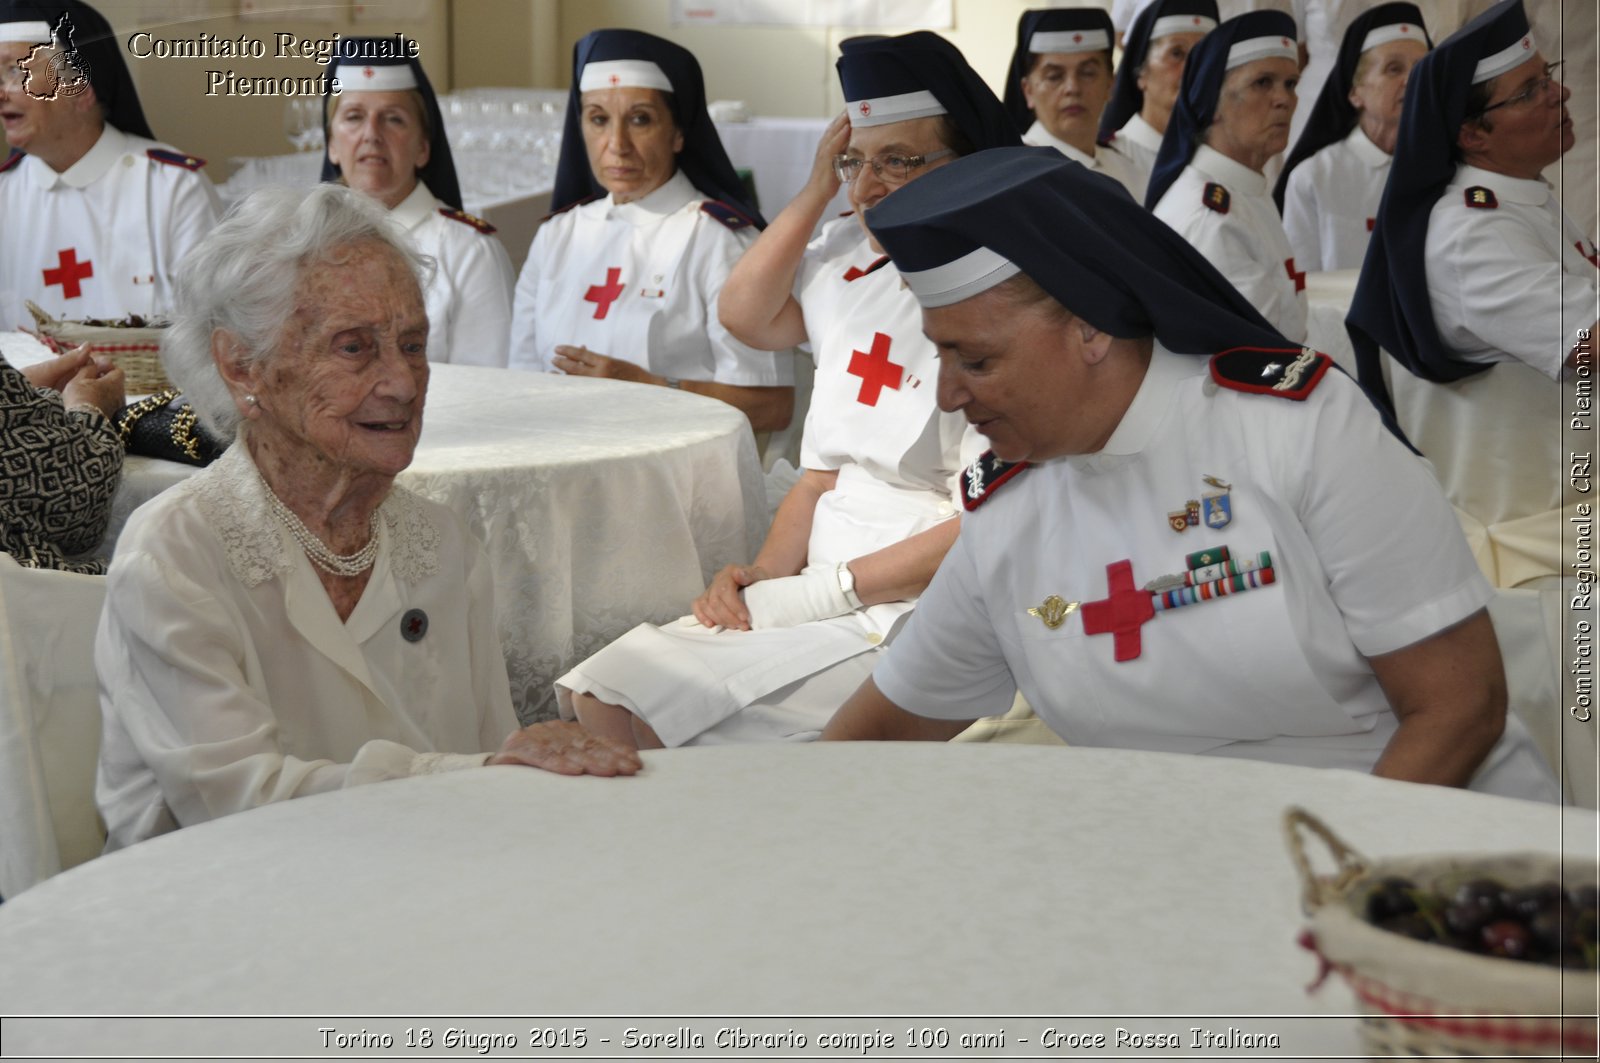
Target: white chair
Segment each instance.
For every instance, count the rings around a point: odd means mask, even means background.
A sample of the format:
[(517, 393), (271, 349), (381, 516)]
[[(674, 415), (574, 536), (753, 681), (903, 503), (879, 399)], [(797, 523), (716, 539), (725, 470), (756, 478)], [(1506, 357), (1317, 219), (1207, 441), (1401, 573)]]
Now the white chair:
[(92, 646), (105, 595), (105, 577), (23, 568), (9, 555), (0, 553), (0, 896), (11, 898), (52, 875), (99, 855), (106, 837), (94, 802), (94, 784), (102, 726)]

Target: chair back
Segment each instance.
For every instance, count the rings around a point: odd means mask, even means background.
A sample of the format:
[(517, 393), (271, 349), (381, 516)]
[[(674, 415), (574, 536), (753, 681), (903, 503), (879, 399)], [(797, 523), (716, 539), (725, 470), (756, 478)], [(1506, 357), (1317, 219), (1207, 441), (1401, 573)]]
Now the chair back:
[(9, 554), (0, 554), (0, 896), (10, 898), (48, 877), (100, 854), (106, 835), (93, 798), (101, 731), (98, 685), (93, 665), (93, 647), (107, 585), (104, 577), (20, 567)]

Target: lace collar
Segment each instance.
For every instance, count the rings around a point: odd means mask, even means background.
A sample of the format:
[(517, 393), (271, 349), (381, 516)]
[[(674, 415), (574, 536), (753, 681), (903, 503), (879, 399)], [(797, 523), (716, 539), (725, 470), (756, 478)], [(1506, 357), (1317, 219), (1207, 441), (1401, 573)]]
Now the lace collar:
[[(240, 583), (252, 588), (290, 570), (296, 562), (291, 546), (269, 505), (264, 484), (243, 441), (236, 441), (212, 465), (174, 488), (191, 492), (201, 513), (223, 543), (229, 566)], [(438, 572), (439, 530), (419, 497), (396, 484), (379, 508), (384, 538), (380, 544), (379, 559), (385, 558), (397, 579), (414, 584)]]

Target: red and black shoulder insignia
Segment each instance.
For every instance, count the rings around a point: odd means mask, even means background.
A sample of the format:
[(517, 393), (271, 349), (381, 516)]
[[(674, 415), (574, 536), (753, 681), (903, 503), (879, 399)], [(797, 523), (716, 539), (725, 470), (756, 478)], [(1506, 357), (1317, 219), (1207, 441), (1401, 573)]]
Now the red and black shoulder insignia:
[(1464, 190), (1465, 205), (1470, 208), (1481, 209), (1496, 209), (1498, 205), (1497, 198), (1491, 189), (1483, 186), (1472, 186)]
[(736, 231), (752, 226), (754, 222), (740, 210), (725, 202), (714, 200), (704, 200), (700, 205), (700, 210), (731, 230)]
[(198, 157), (179, 152), (157, 148), (153, 148), (146, 151), (147, 157), (154, 161), (192, 171), (197, 171), (206, 165), (206, 160)]
[(1309, 396), (1334, 362), (1330, 357), (1305, 346), (1298, 350), (1253, 348), (1233, 348), (1214, 355), (1210, 362), (1211, 375), (1218, 385), (1237, 391), (1269, 395), (1299, 401)]
[(1203, 205), (1216, 212), (1223, 214), (1228, 214), (1231, 204), (1231, 195), (1225, 187), (1215, 182), (1208, 182), (1204, 187), (1202, 199)]
[(484, 220), (457, 208), (445, 207), (440, 207), (437, 212), (446, 218), (469, 226), (485, 235), (491, 235), (497, 232), (496, 227)]
[(852, 265), (843, 275), (843, 279), (847, 282), (851, 282), (868, 275), (888, 264), (891, 260), (888, 255), (883, 255), (877, 259), (864, 269)]
[(0, 162), (0, 173), (4, 173), (15, 168), (25, 157), (25, 153), (19, 150), (13, 150), (7, 158)]
[(987, 451), (964, 470), (961, 477), (964, 507), (968, 511), (975, 511), (1007, 481), (1028, 467), (1028, 462), (1007, 462), (997, 458), (993, 451)]

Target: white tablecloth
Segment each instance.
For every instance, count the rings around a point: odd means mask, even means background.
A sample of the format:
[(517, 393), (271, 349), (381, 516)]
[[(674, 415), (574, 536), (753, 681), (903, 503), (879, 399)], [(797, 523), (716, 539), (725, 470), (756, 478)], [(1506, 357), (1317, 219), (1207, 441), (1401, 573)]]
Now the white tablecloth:
[[(752, 559), (766, 532), (766, 498), (754, 441), (745, 416), (722, 402), (667, 388), (497, 369), (435, 364), (432, 369), (422, 434), (413, 463), (397, 482), (456, 510), (485, 545), (496, 576), (497, 610), (515, 706), (525, 721), (554, 715), (553, 679), (642, 621), (665, 622), (681, 616), (717, 569)], [(195, 471), (191, 466), (135, 456), (128, 459), (114, 508), (113, 537), (137, 506)]]
[[(669, 1030), (680, 1016), (1043, 1016), (1043, 1021), (995, 1023), (1031, 1040), (1069, 1015), (1103, 1016), (1099, 1029), (1142, 1024), (1114, 1016), (1190, 1016), (1168, 1026), (1278, 1032), (1282, 1058), (1356, 1051), (1356, 1020), (1272, 1018), (1348, 1014), (1353, 998), (1336, 978), (1308, 995), (1318, 964), (1297, 946), (1300, 887), (1282, 838), (1285, 806), (1304, 805), (1369, 858), (1416, 852), (1536, 850), (1595, 856), (1595, 814), (1356, 775), (1215, 758), (1124, 751), (908, 743), (683, 749), (646, 754), (646, 772), (630, 780), (572, 779), (520, 768), (494, 768), (384, 783), (281, 803), (162, 836), (65, 872), (0, 907), (0, 1009), (13, 1014), (392, 1016), (331, 1024), (400, 1034), (418, 1016), (482, 1015), (607, 1016), (653, 1015)], [(6, 1024), (6, 1051), (135, 1054), (310, 1051), (315, 1019), (241, 1036), (241, 1027), (108, 1019)]]

